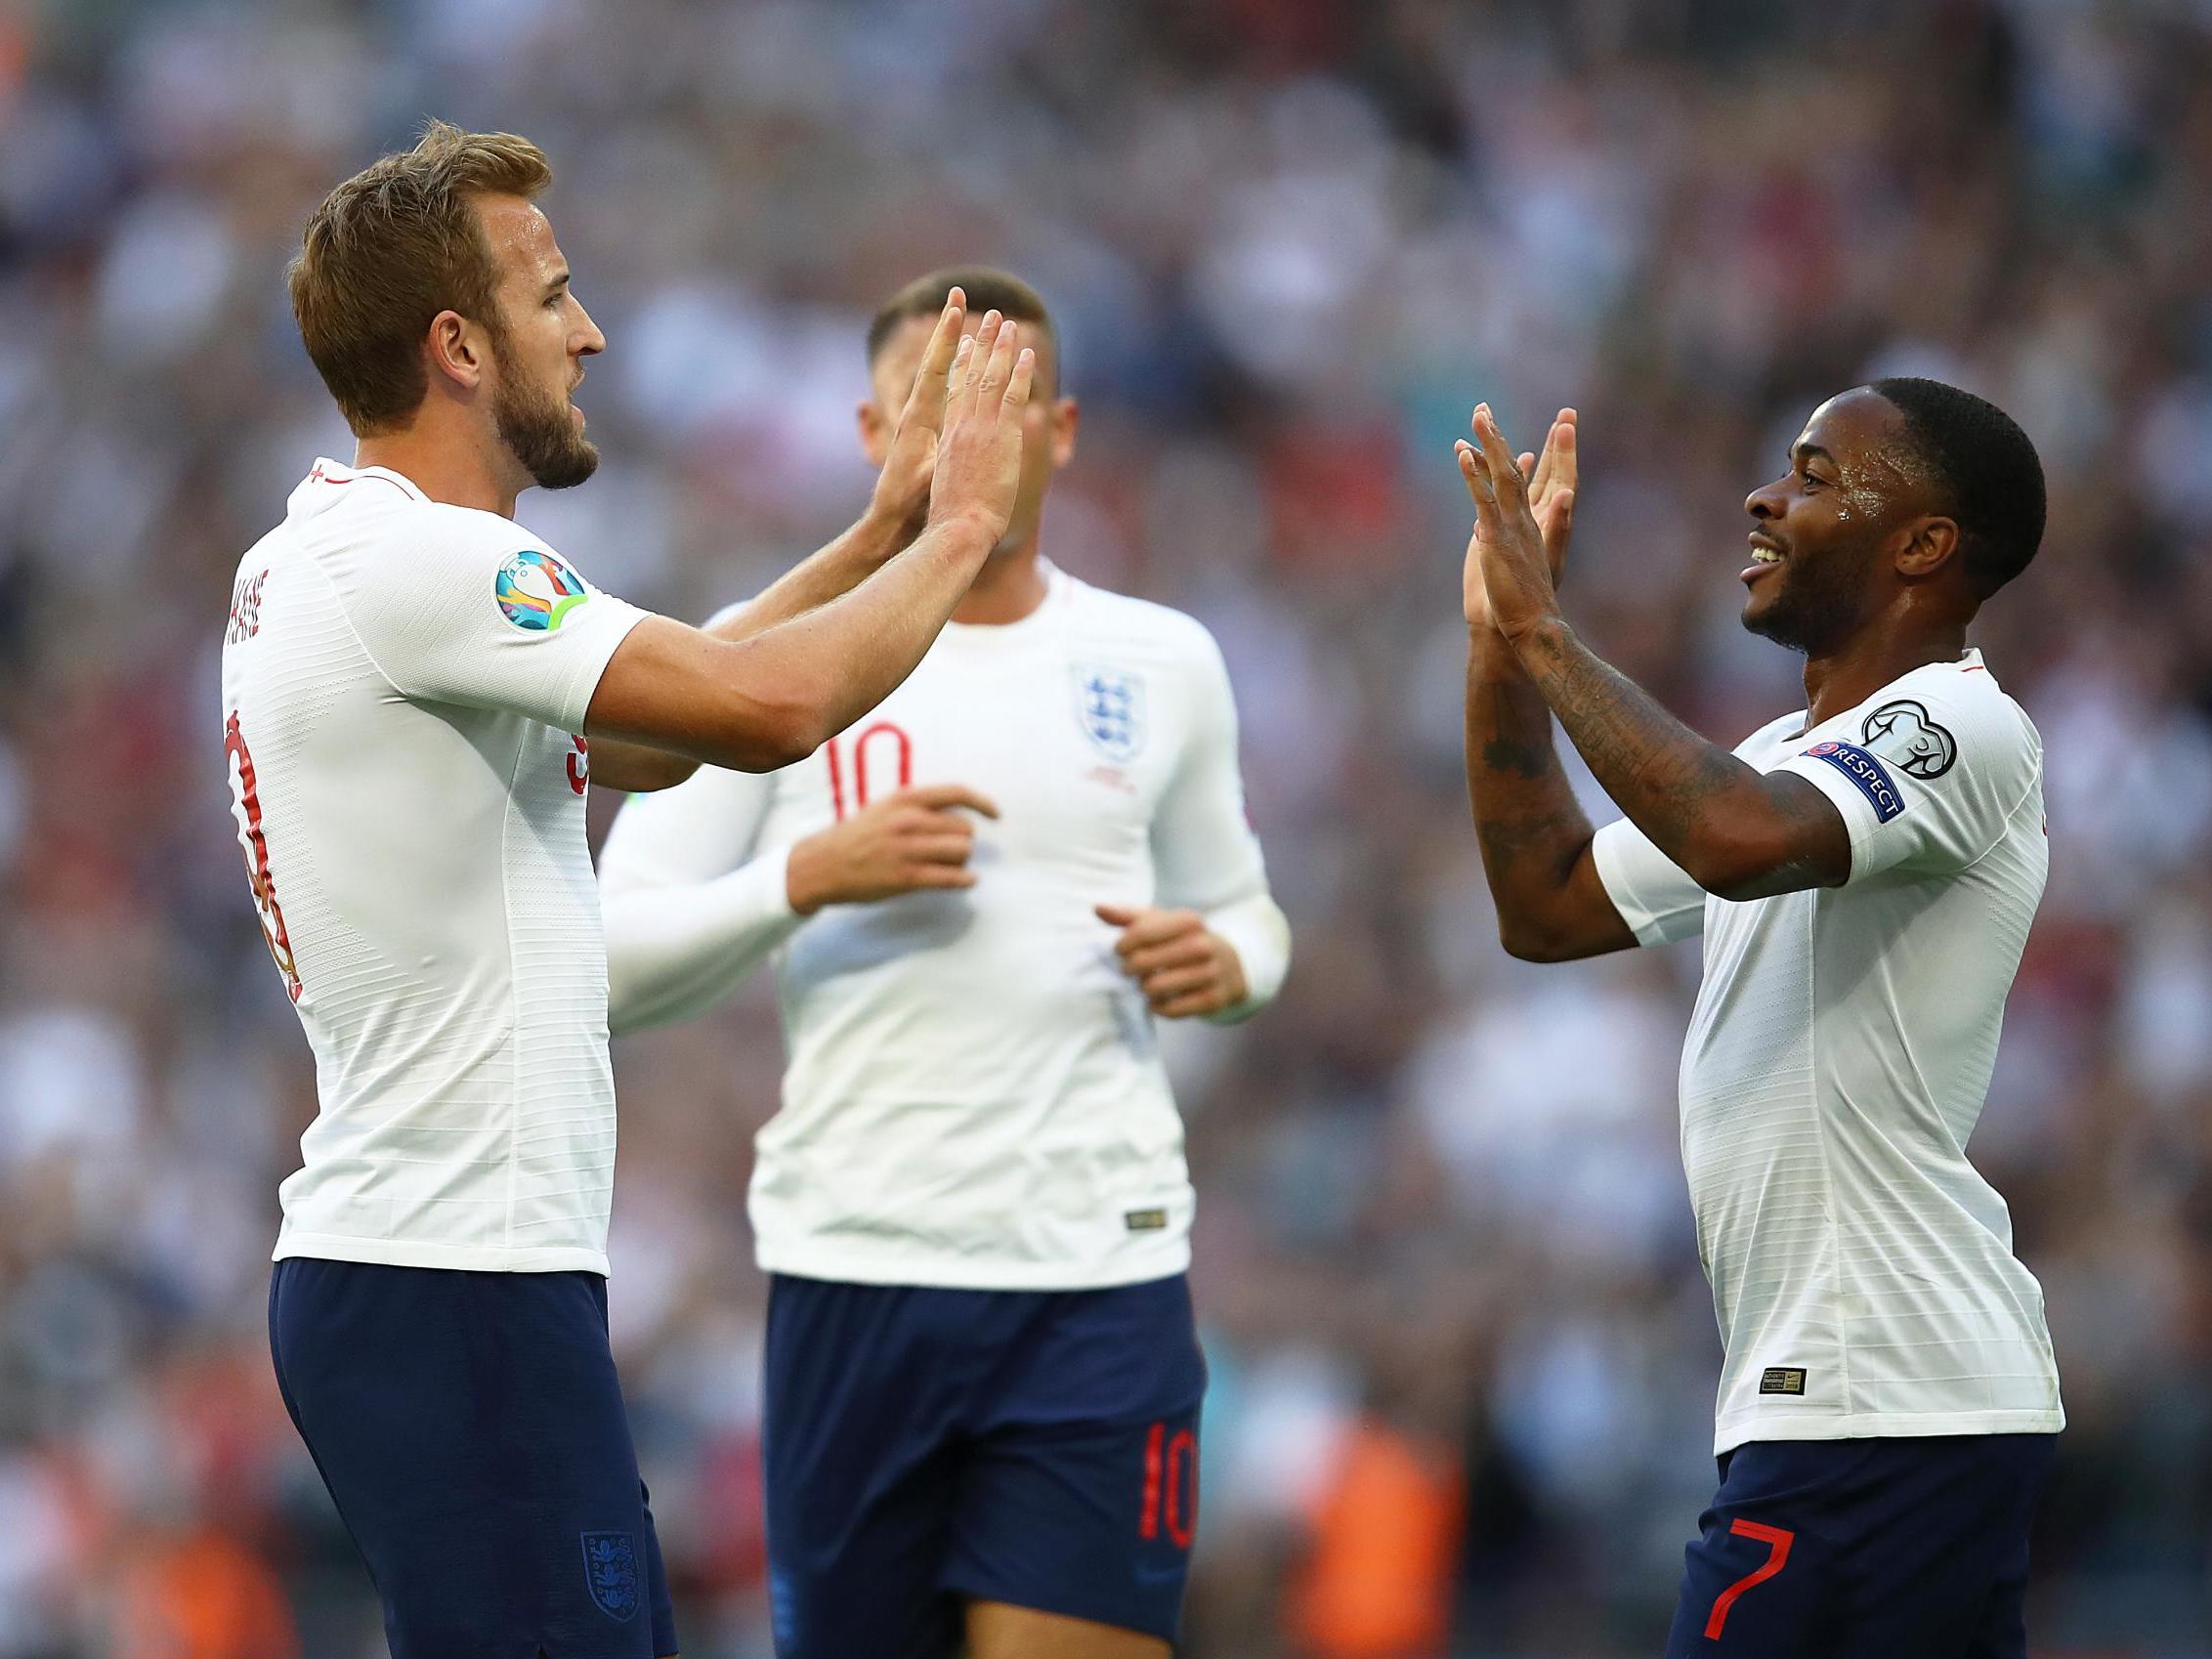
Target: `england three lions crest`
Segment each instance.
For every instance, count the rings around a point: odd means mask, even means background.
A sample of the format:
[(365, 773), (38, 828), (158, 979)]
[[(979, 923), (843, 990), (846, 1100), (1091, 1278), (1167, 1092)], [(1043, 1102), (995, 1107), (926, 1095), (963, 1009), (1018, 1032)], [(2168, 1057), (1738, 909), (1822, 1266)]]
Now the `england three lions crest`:
[(1077, 663), (1072, 668), (1078, 725), (1095, 748), (1116, 764), (1127, 764), (1142, 750), (1146, 737), (1146, 713), (1143, 677), (1133, 672), (1096, 664)]
[(639, 1566), (633, 1536), (624, 1531), (592, 1531), (581, 1534), (587, 1589), (595, 1605), (611, 1619), (625, 1623), (640, 1609), (641, 1594)]

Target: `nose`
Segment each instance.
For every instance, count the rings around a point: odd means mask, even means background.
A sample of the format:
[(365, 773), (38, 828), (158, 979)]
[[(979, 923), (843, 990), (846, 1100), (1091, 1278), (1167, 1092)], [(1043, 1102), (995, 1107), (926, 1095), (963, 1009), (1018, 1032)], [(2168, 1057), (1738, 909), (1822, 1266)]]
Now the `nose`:
[(604, 351), (606, 344), (605, 336), (587, 313), (579, 304), (578, 309), (581, 321), (581, 339), (576, 348), (576, 356), (583, 357), (597, 355)]
[(1754, 519), (1763, 523), (1783, 517), (1787, 505), (1782, 498), (1783, 486), (1779, 480), (1750, 493), (1745, 500), (1745, 509)]

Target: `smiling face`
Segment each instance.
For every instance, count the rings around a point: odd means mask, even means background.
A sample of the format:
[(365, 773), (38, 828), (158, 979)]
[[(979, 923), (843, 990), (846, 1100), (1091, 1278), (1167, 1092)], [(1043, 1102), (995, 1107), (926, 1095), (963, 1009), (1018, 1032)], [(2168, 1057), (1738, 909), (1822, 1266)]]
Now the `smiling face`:
[(532, 203), (516, 196), (488, 196), (480, 202), (481, 219), (499, 270), (494, 318), (488, 326), (492, 363), (490, 411), (498, 437), (523, 471), (540, 488), (563, 489), (582, 483), (597, 468), (599, 451), (584, 436), (585, 418), (571, 397), (584, 376), (583, 359), (604, 350), (605, 339), (569, 286), (569, 270), (544, 214)]
[(1747, 497), (1753, 563), (1741, 573), (1749, 593), (1741, 618), (1748, 629), (1811, 657), (1831, 654), (1893, 601), (1904, 582), (1930, 573), (1920, 569), (1928, 550), (1915, 551), (1933, 526), (1950, 522), (1931, 519), (1932, 489), (1912, 461), (1899, 412), (1878, 394), (1861, 387), (1832, 399), (1817, 408), (1791, 449), (1789, 473)]

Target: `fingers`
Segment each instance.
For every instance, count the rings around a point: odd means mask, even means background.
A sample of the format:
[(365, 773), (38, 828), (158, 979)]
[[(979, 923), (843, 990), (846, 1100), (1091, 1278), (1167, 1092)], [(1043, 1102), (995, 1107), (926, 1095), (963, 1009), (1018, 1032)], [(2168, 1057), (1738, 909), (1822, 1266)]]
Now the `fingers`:
[[(1035, 352), (1023, 347), (1016, 358), (1004, 397), (1004, 407), (1013, 411), (1017, 418), (1026, 407), (1034, 378), (1035, 364)], [(1009, 335), (1014, 331), (1007, 329)]]
[(988, 348), (988, 357), (977, 387), (977, 399), (980, 406), (988, 408), (1009, 389), (1017, 350), (1016, 329), (1009, 323), (999, 321), (986, 348), (984, 332), (991, 329), (999, 315), (994, 312), (987, 314), (984, 329), (979, 329), (977, 350), (980, 357)]
[(1210, 960), (1197, 966), (1160, 972), (1142, 976), (1141, 984), (1148, 1000), (1157, 1008), (1162, 1003), (1195, 992), (1208, 991), (1219, 984), (1221, 976), (1217, 964)]
[(1183, 938), (1123, 954), (1123, 967), (1132, 976), (1149, 983), (1151, 976), (1169, 971), (1201, 967), (1211, 968), (1216, 959), (1212, 939), (1203, 931)]
[(1476, 405), (1473, 422), (1476, 443), (1486, 463), (1493, 490), (1500, 500), (1511, 506), (1523, 495), (1523, 481), (1513, 459), (1513, 454), (1486, 403)]
[(1533, 481), (1534, 469), (1538, 466), (1538, 458), (1533, 452), (1522, 452), (1517, 459), (1517, 466), (1525, 481)]
[(1542, 535), (1556, 580), (1572, 531), (1575, 494), (1570, 489), (1555, 493), (1547, 504)]
[(1126, 958), (1135, 952), (1193, 935), (1203, 937), (1204, 923), (1196, 913), (1186, 910), (1173, 911), (1149, 909), (1129, 913), (1130, 920), (1121, 924), (1125, 930), (1114, 948)]
[(1140, 913), (1137, 908), (1101, 904), (1094, 907), (1094, 913), (1102, 921), (1119, 928), (1125, 928), (1134, 922)]
[(1494, 537), (1501, 528), (1502, 521), (1487, 462), (1483, 454), (1463, 438), (1455, 446), (1456, 457), (1475, 507), (1479, 536)]
[(1174, 1019), (1205, 1015), (1228, 1004), (1217, 988), (1209, 988), (1174, 998), (1164, 1002), (1155, 1000), (1150, 1003), (1153, 1013), (1160, 1018)]
[(949, 408), (957, 404), (966, 394), (974, 359), (974, 336), (963, 334), (958, 341), (950, 373), (943, 407)]
[(965, 807), (989, 819), (996, 819), (1000, 815), (994, 801), (974, 789), (959, 785), (943, 784), (920, 786), (902, 791), (901, 798), (934, 811)]
[(1572, 407), (1560, 410), (1547, 447), (1553, 452), (1553, 488), (1573, 490), (1578, 485), (1578, 460), (1579, 417)]
[(963, 339), (962, 326), (965, 315), (963, 290), (957, 286), (950, 288), (945, 306), (927, 344), (902, 419), (934, 429), (941, 424), (950, 373)]

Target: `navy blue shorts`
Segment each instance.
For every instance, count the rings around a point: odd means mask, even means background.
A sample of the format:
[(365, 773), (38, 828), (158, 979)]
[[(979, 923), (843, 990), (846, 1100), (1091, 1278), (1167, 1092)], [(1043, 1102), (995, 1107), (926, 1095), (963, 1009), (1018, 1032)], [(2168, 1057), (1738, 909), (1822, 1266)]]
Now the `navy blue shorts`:
[(1197, 1510), (1197, 1423), (1206, 1378), (1184, 1278), (1102, 1290), (1036, 1293), (849, 1285), (779, 1275), (772, 1277), (765, 1358), (767, 1535), (778, 1653), (785, 1659), (935, 1659), (957, 1649), (966, 1600), (998, 1601), (1175, 1638)]
[(1667, 1648), (1668, 1659), (1709, 1655), (1755, 1659), (2025, 1659), (2023, 1603), (2031, 1518), (2055, 1450), (2055, 1435), (2035, 1434), (1746, 1443), (1721, 1459), (1722, 1485), (1687, 1554), (1681, 1595)]
[(269, 1311), (278, 1387), (381, 1595), (393, 1659), (658, 1659), (677, 1652), (665, 1577), (609, 1345), (605, 1280), (594, 1274), (472, 1272), (287, 1257), (276, 1265)]

